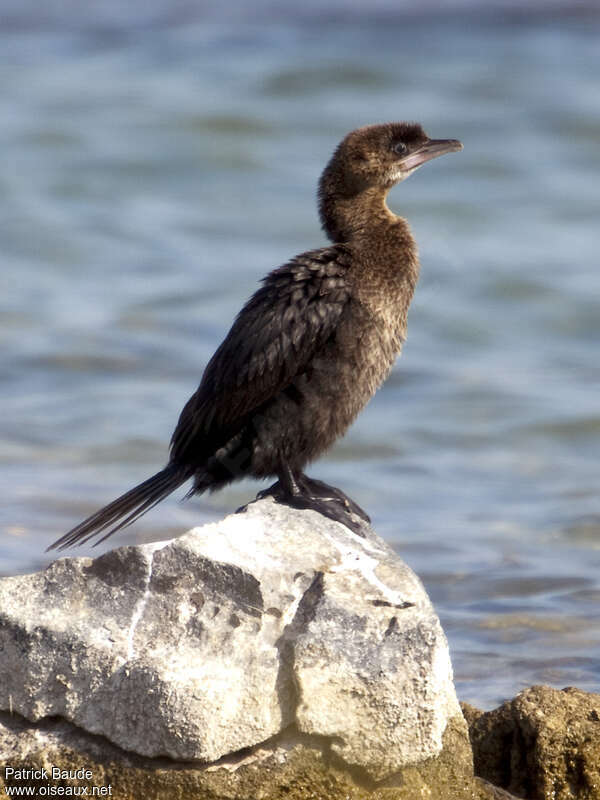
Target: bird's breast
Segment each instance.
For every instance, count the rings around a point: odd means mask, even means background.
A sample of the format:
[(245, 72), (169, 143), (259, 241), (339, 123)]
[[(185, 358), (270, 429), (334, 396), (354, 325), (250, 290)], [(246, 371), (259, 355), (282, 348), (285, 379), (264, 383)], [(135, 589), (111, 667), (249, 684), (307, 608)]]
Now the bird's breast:
[(256, 475), (272, 474), (281, 456), (294, 468), (300, 468), (328, 449), (335, 440), (344, 434), (387, 376), (402, 345), (402, 338), (383, 323), (381, 319), (359, 303), (353, 301), (349, 305), (330, 339), (313, 357), (308, 368), (294, 379), (253, 422), (258, 434), (253, 455), (253, 470)]

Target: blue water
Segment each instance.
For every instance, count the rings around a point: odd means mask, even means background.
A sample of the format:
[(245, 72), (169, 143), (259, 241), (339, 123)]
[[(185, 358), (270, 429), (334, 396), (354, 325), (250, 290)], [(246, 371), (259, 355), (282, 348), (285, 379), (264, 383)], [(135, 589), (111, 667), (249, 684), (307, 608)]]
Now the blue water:
[[(534, 682), (600, 688), (600, 502), (599, 498), (600, 194), (600, 18), (591, 11), (569, 14), (534, 4), (535, 13), (481, 13), (477, 6), (425, 13), (381, 1), (372, 14), (340, 0), (325, 14), (316, 1), (295, 12), (258, 3), (256, 17), (229, 4), (205, 19), (197, 5), (154, 0), (151, 4), (54, 4), (41, 11), (5, 2), (0, 38), (1, 148), (0, 280), (2, 413), (0, 417), (0, 572), (8, 574), (41, 568), (44, 548), (79, 520), (162, 466), (177, 416), (238, 309), (266, 272), (300, 251), (324, 244), (315, 209), (315, 187), (321, 169), (340, 137), (360, 124), (397, 119), (420, 120), (433, 137), (460, 137), (466, 149), (428, 165), (391, 193), (390, 206), (410, 220), (421, 249), (422, 276), (410, 314), (408, 342), (390, 379), (341, 442), (311, 472), (343, 488), (371, 513), (375, 527), (423, 578), (448, 633), (460, 697), (487, 708)], [(262, 484), (248, 482), (181, 504), (183, 490), (105, 546), (163, 538), (224, 515), (253, 496)]]

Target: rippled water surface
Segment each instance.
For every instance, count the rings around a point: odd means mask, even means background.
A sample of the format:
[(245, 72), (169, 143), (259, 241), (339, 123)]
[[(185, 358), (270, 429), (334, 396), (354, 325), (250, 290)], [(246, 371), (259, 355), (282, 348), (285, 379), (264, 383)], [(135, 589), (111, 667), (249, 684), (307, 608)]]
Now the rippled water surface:
[[(2, 408), (0, 419), (0, 569), (4, 574), (40, 568), (45, 546), (86, 515), (162, 466), (175, 419), (235, 314), (263, 274), (297, 252), (324, 244), (315, 209), (315, 181), (339, 138), (357, 125), (393, 119), (419, 119), (433, 137), (460, 137), (466, 149), (428, 165), (391, 193), (390, 206), (410, 220), (420, 246), (423, 273), (409, 319), (409, 339), (391, 377), (343, 441), (313, 468), (313, 474), (340, 486), (370, 511), (375, 526), (422, 576), (449, 636), (460, 697), (487, 707), (535, 682), (600, 689), (599, 311), (600, 26), (594, 16), (507, 16), (403, 14), (379, 2), (380, 14), (342, 13), (325, 18), (309, 4), (300, 20), (279, 16), (255, 22), (172, 12), (156, 0), (145, 17), (132, 6), (80, 6), (68, 26), (52, 15), (30, 18), (17, 3), (0, 35), (1, 149), (0, 279)], [(249, 482), (182, 504), (173, 496), (114, 542), (161, 539), (222, 515), (253, 496), (262, 485)]]

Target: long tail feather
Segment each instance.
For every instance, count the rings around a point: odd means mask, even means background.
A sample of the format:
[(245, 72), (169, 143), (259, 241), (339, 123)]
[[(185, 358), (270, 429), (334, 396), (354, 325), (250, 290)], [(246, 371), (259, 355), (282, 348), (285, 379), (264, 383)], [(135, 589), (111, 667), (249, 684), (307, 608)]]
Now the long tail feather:
[(170, 464), (162, 470), (93, 514), (49, 546), (47, 550), (58, 549), (62, 550), (73, 545), (84, 543), (110, 528), (95, 544), (100, 543), (117, 531), (130, 525), (192, 476), (191, 472), (185, 468), (174, 464)]

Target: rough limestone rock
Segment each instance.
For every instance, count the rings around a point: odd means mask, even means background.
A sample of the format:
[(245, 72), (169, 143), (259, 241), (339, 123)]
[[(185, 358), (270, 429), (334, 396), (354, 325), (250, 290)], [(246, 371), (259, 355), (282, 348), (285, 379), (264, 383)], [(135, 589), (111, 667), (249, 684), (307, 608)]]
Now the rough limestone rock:
[(588, 693), (574, 688), (559, 690), (544, 686), (533, 686), (493, 711), (484, 713), (464, 703), (463, 710), (468, 721), (473, 749), (476, 774), (522, 798), (532, 800), (600, 800), (600, 695)]
[[(444, 747), (440, 756), (412, 766), (383, 782), (374, 782), (360, 770), (349, 768), (333, 755), (325, 738), (318, 740), (288, 729), (274, 740), (235, 756), (225, 757), (214, 765), (175, 762), (164, 758), (149, 759), (121, 750), (102, 737), (94, 736), (56, 718), (29, 724), (17, 716), (0, 711), (0, 763), (11, 766), (12, 774), (0, 769), (0, 790), (28, 787), (49, 796), (48, 786), (56, 796), (62, 786), (65, 793), (115, 797), (121, 800), (230, 800), (414, 800), (421, 797), (430, 800), (513, 800), (512, 796), (473, 776), (471, 753), (464, 723), (455, 718), (450, 721), (444, 735)], [(52, 769), (59, 770), (59, 775), (85, 773), (84, 778), (52, 777)], [(29, 771), (29, 778), (18, 770)]]
[(265, 499), (249, 506), (246, 512), (194, 530), (176, 540), (113, 550), (97, 558), (60, 558), (42, 572), (0, 580), (0, 708), (39, 731), (58, 717), (72, 724), (73, 730), (102, 736), (118, 747), (141, 756), (211, 763), (262, 749), (274, 754), (280, 740), (288, 741), (282, 752), (309, 747), (340, 764), (359, 769), (367, 781), (385, 781), (408, 765), (419, 765), (441, 754), (446, 731), (466, 731), (453, 686), (447, 644), (438, 620), (418, 578), (366, 525), (364, 538), (314, 512), (293, 510)]

